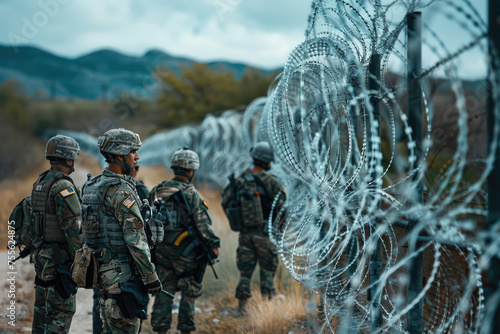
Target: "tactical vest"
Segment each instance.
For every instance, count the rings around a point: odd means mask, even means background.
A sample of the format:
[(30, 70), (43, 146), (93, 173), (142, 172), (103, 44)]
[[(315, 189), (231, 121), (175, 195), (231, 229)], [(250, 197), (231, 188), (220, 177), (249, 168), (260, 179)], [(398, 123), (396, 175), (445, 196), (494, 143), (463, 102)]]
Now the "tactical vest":
[(268, 192), (263, 183), (258, 176), (246, 170), (239, 179), (240, 186), (238, 188), (238, 197), (239, 197), (241, 217), (244, 229), (249, 229), (261, 227), (265, 224), (269, 216), (270, 210), (264, 211), (263, 206), (269, 202), (269, 197)]
[[(90, 248), (103, 250), (103, 255), (98, 260), (102, 262), (107, 262), (118, 254), (119, 259), (124, 256), (130, 257), (130, 252), (127, 247), (123, 234), (123, 227), (114, 215), (114, 212), (106, 212), (106, 208), (104, 204), (107, 191), (112, 186), (122, 184), (122, 186), (127, 186), (128, 181), (117, 178), (102, 177), (102, 175), (98, 175), (86, 182), (83, 189), (82, 206), (82, 232), (84, 241)], [(136, 188), (133, 185), (132, 189)]]
[(170, 198), (170, 194), (171, 195), (175, 193), (181, 189), (185, 192), (188, 187), (175, 187), (166, 185), (166, 183), (163, 183), (155, 189), (155, 200), (158, 200), (161, 204), (160, 211), (163, 215), (169, 219), (169, 223), (164, 226), (165, 231), (164, 242), (170, 245), (174, 244), (178, 238), (186, 229), (185, 225), (183, 225), (181, 220), (182, 218), (181, 210), (176, 206)]
[(46, 176), (50, 171), (50, 170), (41, 174), (33, 186), (31, 201), (32, 201), (32, 208), (34, 216), (33, 229), (34, 227), (34, 235), (40, 237), (45, 242), (49, 242), (66, 243), (66, 238), (63, 230), (61, 229), (60, 222), (56, 214), (56, 208), (53, 201), (49, 201), (49, 193), (54, 183), (59, 180), (64, 179), (68, 181), (76, 188), (71, 178), (63, 173), (58, 173), (48, 180), (44, 180)]

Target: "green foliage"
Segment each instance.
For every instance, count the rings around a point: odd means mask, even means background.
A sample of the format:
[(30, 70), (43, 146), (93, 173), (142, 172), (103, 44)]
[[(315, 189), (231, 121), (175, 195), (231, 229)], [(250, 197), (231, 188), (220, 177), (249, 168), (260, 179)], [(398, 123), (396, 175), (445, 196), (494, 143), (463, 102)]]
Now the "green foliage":
[(183, 66), (181, 75), (176, 75), (173, 71), (163, 70), (157, 72), (157, 77), (162, 85), (158, 98), (158, 103), (163, 109), (163, 113), (160, 119), (162, 125), (169, 128), (173, 128), (188, 123), (202, 121), (206, 114), (220, 115), (225, 110), (234, 109), (242, 105), (246, 105), (256, 98), (267, 95), (267, 88), (275, 76), (265, 76), (257, 69), (249, 68), (245, 71), (241, 79), (237, 79), (233, 73), (227, 70), (214, 70), (206, 64), (193, 63), (192, 66)]
[(24, 127), (28, 125), (29, 121), (28, 117), (25, 111), (27, 107), (28, 103), (28, 99), (24, 94), (21, 85), (17, 82), (12, 80), (8, 80), (0, 84), (0, 117), (5, 120), (5, 119), (9, 120), (14, 124), (19, 127)]

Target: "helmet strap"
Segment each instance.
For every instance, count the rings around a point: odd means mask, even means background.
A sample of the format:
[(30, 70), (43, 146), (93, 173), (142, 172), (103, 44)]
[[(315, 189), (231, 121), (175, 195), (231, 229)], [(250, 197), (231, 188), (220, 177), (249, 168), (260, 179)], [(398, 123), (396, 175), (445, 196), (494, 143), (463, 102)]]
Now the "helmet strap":
[(123, 168), (124, 169), (124, 173), (122, 174), (129, 175), (134, 169), (127, 163), (126, 159), (126, 156), (124, 155), (121, 156), (123, 161), (117, 159), (118, 155), (106, 154), (105, 158), (107, 163), (113, 163)]
[(75, 163), (73, 159), (72, 162), (72, 164), (70, 165), (65, 161), (67, 160), (55, 158), (51, 158), (50, 160), (50, 164), (54, 166), (54, 165), (58, 165), (63, 166), (69, 168), (69, 172), (68, 175), (74, 172), (75, 171), (74, 166)]
[(259, 167), (267, 171), (271, 168), (271, 164), (270, 163), (266, 163), (257, 159), (253, 159), (254, 165)]

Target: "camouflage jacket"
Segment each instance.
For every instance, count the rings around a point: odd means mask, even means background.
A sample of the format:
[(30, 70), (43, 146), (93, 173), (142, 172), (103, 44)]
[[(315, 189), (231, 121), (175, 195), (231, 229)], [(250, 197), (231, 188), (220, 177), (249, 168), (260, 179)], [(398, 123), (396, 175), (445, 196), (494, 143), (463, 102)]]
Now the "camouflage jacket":
[[(44, 242), (41, 247), (33, 251), (32, 258), (37, 276), (44, 281), (49, 281), (55, 279), (57, 275), (56, 266), (60, 263), (68, 263), (73, 262), (75, 252), (82, 247), (82, 245), (79, 237), (81, 224), (81, 203), (78, 191), (72, 183), (64, 178), (55, 182), (49, 191), (48, 199), (56, 210), (56, 214), (66, 239), (66, 244)], [(62, 171), (56, 168), (51, 168), (45, 176), (44, 180), (49, 180), (58, 174), (63, 173)]]
[[(212, 227), (212, 221), (207, 206), (202, 197), (192, 184), (179, 177), (174, 177), (174, 179), (160, 183), (152, 189), (149, 195), (150, 201), (153, 202), (158, 199), (157, 188), (162, 187), (171, 188), (172, 193), (178, 189), (182, 189), (189, 205), (196, 229), (199, 231), (207, 247), (211, 249), (220, 247), (220, 239), (216, 236)], [(158, 264), (168, 268), (174, 268), (178, 273), (196, 268), (198, 264), (196, 261), (197, 254), (194, 252), (185, 252), (192, 246), (188, 238), (183, 242), (176, 246), (167, 241), (173, 238), (168, 235), (169, 231), (167, 226), (165, 233), (166, 233), (164, 241), (156, 246), (156, 255)]]
[[(257, 174), (252, 173), (250, 169), (246, 169), (241, 175), (235, 178), (235, 182), (238, 188), (244, 184), (243, 177), (248, 174), (256, 176), (261, 182), (256, 182), (258, 190), (260, 188), (259, 195), (262, 209), (257, 218), (256, 212), (252, 212), (243, 207), (241, 210), (245, 221), (255, 220), (260, 222), (252, 224), (252, 228), (256, 227), (260, 229), (267, 221), (274, 201), (277, 195), (279, 197), (273, 211), (273, 220), (275, 220), (286, 200), (286, 194), (284, 189), (278, 180), (276, 176), (268, 172), (257, 173)], [(228, 184), (224, 189), (222, 193), (222, 200), (221, 205), (225, 210), (230, 206), (230, 202), (233, 201), (234, 196), (231, 184)], [(242, 231), (245, 232), (245, 226)]]
[[(129, 176), (115, 173), (105, 169), (100, 177), (111, 178), (122, 178), (128, 181), (128, 182), (110, 186), (106, 193), (104, 206), (107, 213), (114, 216), (123, 227), (123, 237), (131, 256), (137, 270), (145, 284), (151, 283), (157, 280), (157, 276), (154, 265), (151, 261), (151, 256), (144, 228), (144, 223), (140, 211), (140, 201), (135, 188), (131, 185), (135, 184), (135, 180)], [(120, 282), (122, 278), (119, 260), (115, 258), (106, 263), (102, 264), (100, 268), (100, 288), (107, 288), (111, 285)]]

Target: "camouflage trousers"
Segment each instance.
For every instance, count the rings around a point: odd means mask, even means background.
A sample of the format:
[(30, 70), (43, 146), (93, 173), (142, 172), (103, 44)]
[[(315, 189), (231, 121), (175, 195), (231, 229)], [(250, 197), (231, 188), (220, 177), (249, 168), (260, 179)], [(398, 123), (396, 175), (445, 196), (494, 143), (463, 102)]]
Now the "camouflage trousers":
[[(195, 281), (193, 276), (183, 277), (178, 277), (173, 269), (167, 269), (157, 264), (157, 273), (163, 285), (164, 289), (170, 292), (181, 291), (181, 300), (179, 305), (178, 322), (177, 329), (183, 331), (196, 331), (195, 321), (194, 323), (195, 302), (196, 298), (202, 295), (203, 291), (203, 286)], [(151, 323), (154, 331), (166, 330), (170, 329), (172, 321), (172, 310), (173, 300), (162, 294), (156, 295), (151, 316)]]
[(101, 298), (99, 302), (101, 320), (103, 324), (103, 334), (120, 333), (124, 333), (137, 334), (139, 330), (140, 324), (140, 320), (137, 318), (131, 319), (125, 318), (121, 312), (119, 307), (115, 299), (108, 298), (108, 299)]
[(275, 276), (278, 264), (278, 259), (276, 247), (272, 243), (267, 235), (260, 231), (248, 231), (246, 232), (240, 232), (239, 239), (239, 245), (237, 249), (237, 258), (236, 256), (237, 267), (240, 272), (240, 279), (236, 289), (235, 297), (238, 299), (247, 299), (251, 298), (251, 281), (252, 275), (258, 262), (260, 269), (260, 290), (263, 296), (266, 296), (271, 299), (275, 294), (274, 276)]
[(35, 286), (35, 295), (34, 312), (32, 329), (32, 333), (68, 333), (69, 331), (73, 316), (76, 310), (75, 295), (73, 295), (66, 299), (62, 298), (52, 285), (46, 288), (39, 286)]

